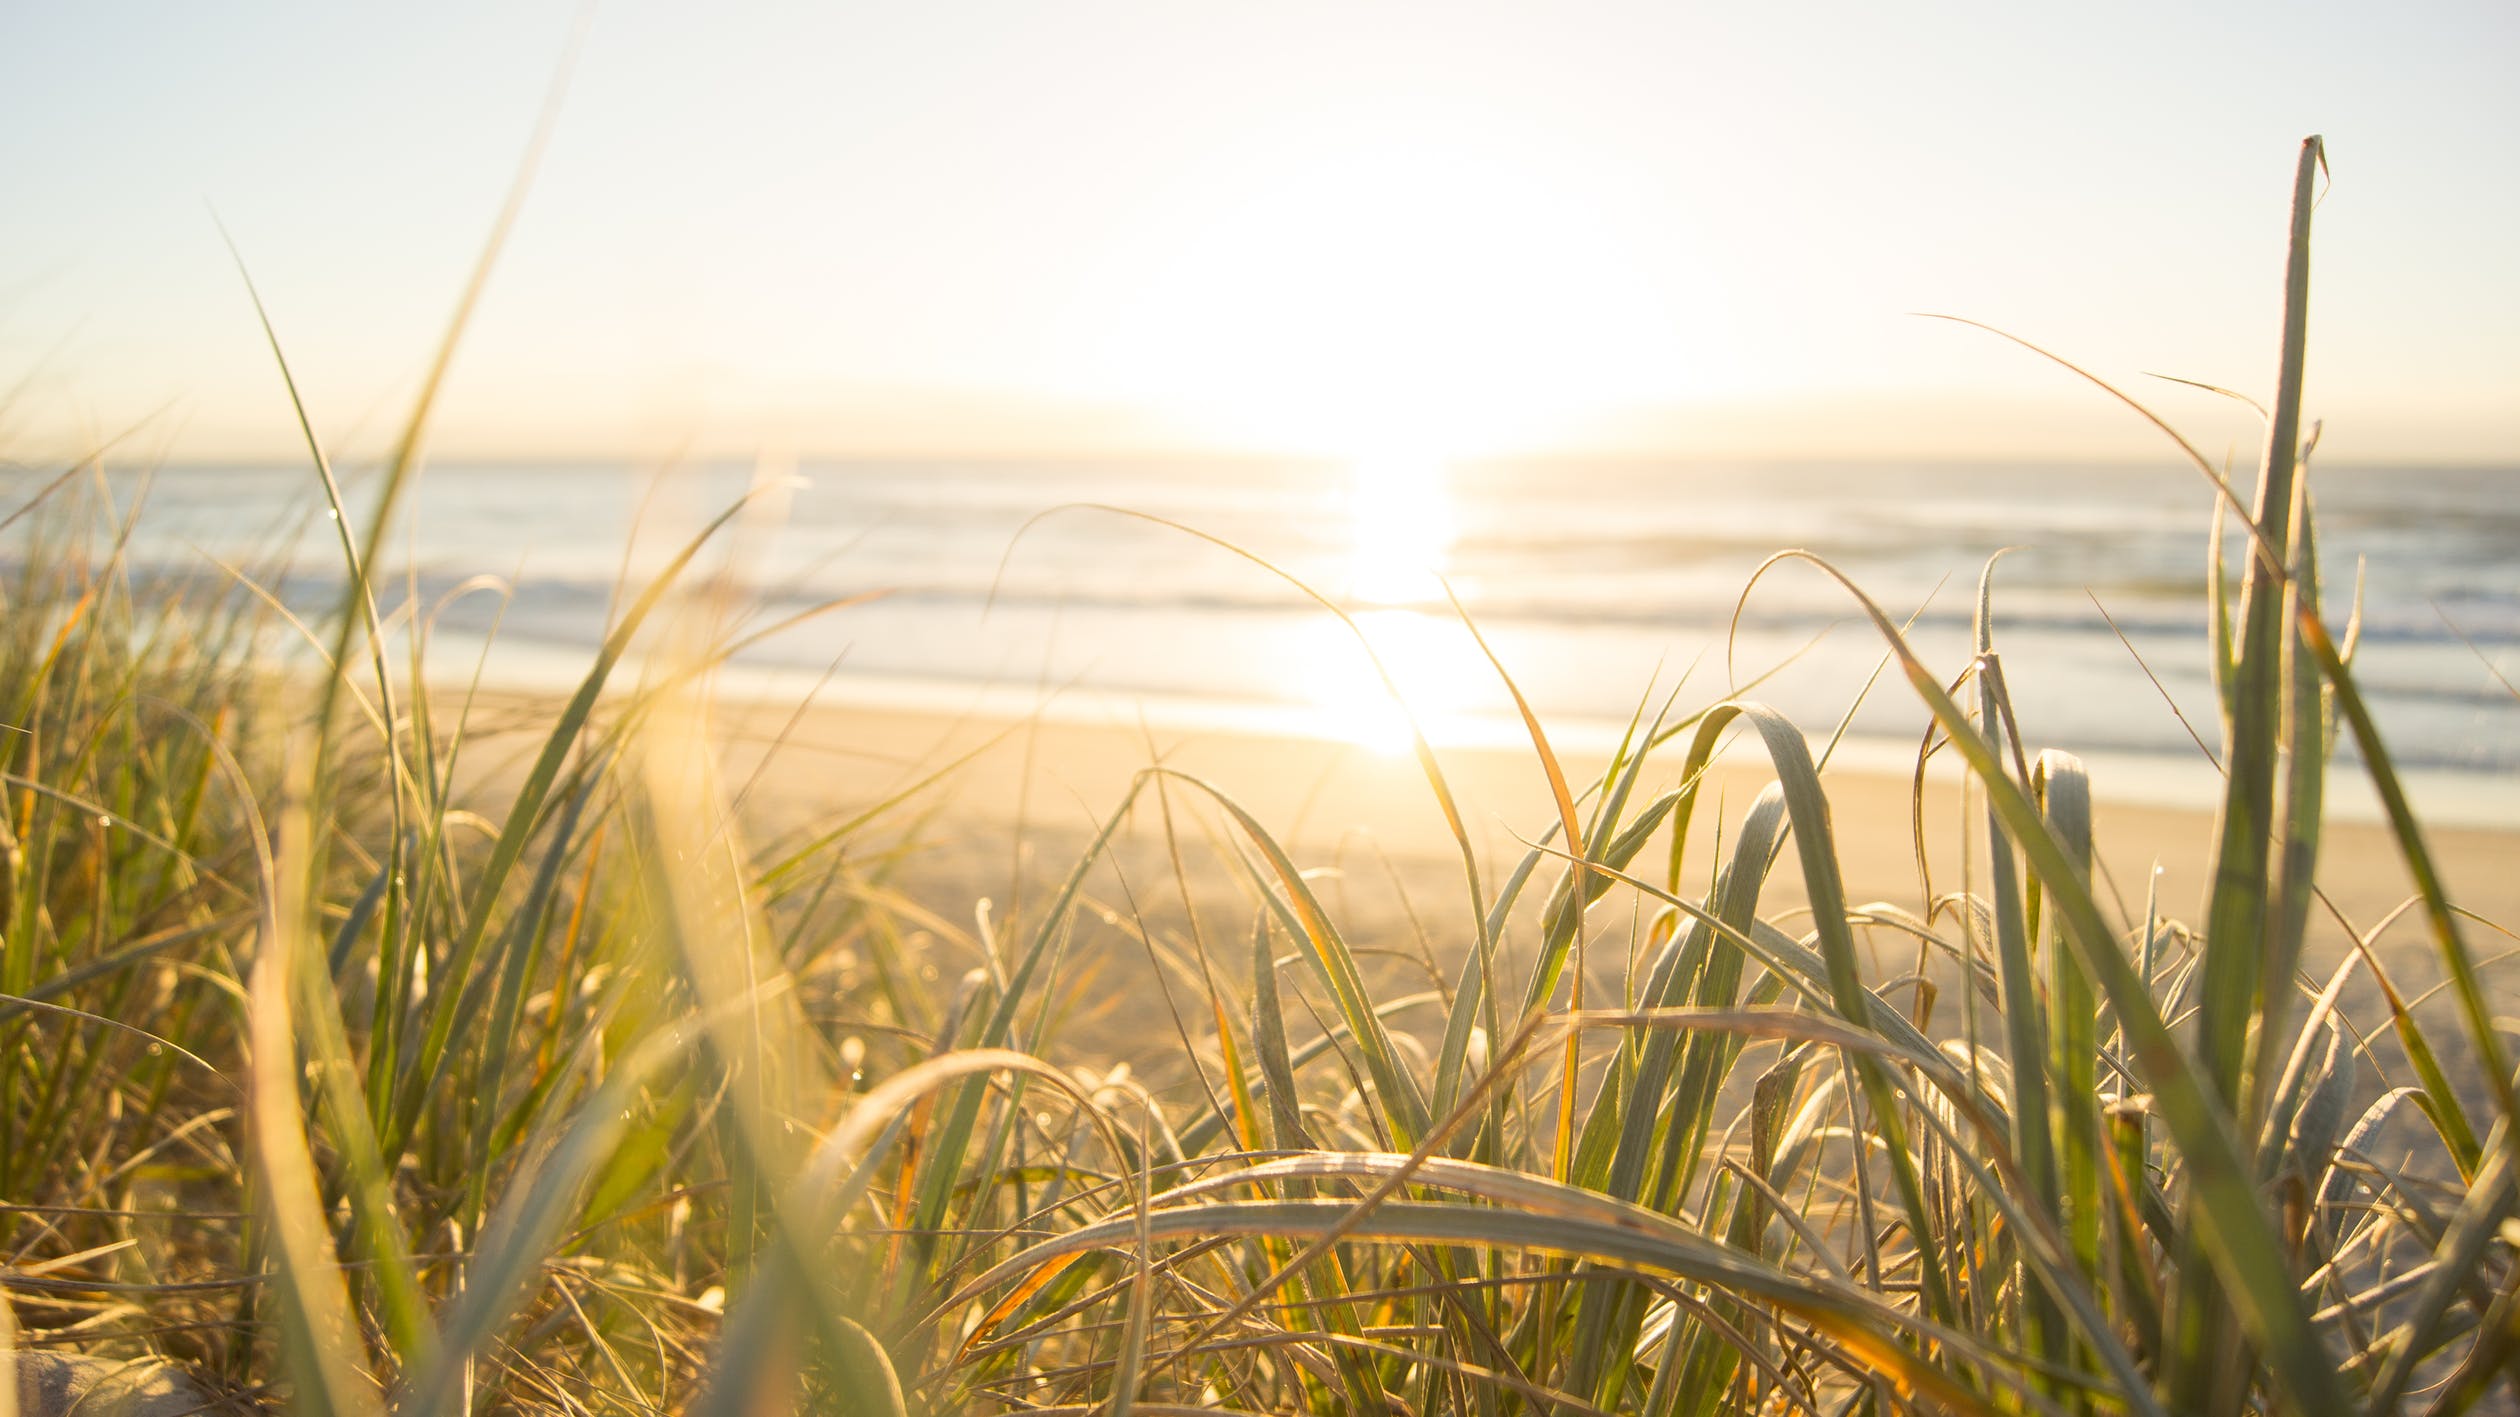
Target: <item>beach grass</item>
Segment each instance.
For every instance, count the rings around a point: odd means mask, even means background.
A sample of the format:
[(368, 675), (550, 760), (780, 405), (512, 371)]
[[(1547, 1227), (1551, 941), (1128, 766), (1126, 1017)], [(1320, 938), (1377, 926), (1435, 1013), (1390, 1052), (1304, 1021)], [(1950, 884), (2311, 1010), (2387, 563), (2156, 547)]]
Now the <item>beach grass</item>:
[[(374, 577), (429, 414), (416, 408), (371, 525), (354, 532), (308, 426), (349, 589), (327, 623), (291, 622), (264, 566), (173, 585), (134, 575), (120, 555), (134, 516), (74, 468), (18, 506), (0, 636), (0, 1180), (0, 1341), (177, 1358), (229, 1406), (307, 1412), (1655, 1412), (2373, 1413), (2520, 1404), (2520, 1112), (2496, 988), (2355, 686), (2352, 611), (2323, 597), (2301, 410), (2316, 139), (2298, 156), (2276, 391), (2254, 488), (2177, 442), (2221, 496), (2209, 544), (2224, 788), (2201, 916), (2122, 898), (2094, 873), (2097, 785), (2076, 758), (2025, 733), (2005, 693), (1990, 565), (1969, 663), (1926, 665), (1890, 615), (1838, 577), (1898, 692), (1928, 719), (1925, 755), (1964, 764), (1963, 878), (1908, 904), (1847, 899), (1824, 772), (1832, 725), (1797, 725), (1748, 699), (1644, 711), (1598, 781), (1572, 778), (1526, 706), (1531, 765), (1555, 805), (1508, 871), (1489, 870), (1423, 737), (1416, 756), (1459, 850), (1451, 897), (1418, 905), (1449, 949), (1412, 985), (1232, 784), (1149, 763), (1050, 888), (1000, 906), (921, 897), (915, 790), (795, 831), (758, 835), (711, 732), (711, 673), (765, 626), (712, 581), (710, 553), (749, 513), (731, 507), (621, 604), (578, 689), (519, 715), (424, 673), (431, 611)], [(2319, 889), (2327, 770), (2347, 734), (2376, 785), (2430, 945), (2422, 985), (2399, 979)], [(1129, 1063), (1075, 1024), (1101, 954), (1151, 961)], [(1762, 761), (1769, 784), (1745, 807), (1711, 801), (1708, 766), (1726, 752)], [(1152, 834), (1159, 870), (1122, 869), (1126, 833)], [(1788, 551), (1760, 576), (1838, 574)]]

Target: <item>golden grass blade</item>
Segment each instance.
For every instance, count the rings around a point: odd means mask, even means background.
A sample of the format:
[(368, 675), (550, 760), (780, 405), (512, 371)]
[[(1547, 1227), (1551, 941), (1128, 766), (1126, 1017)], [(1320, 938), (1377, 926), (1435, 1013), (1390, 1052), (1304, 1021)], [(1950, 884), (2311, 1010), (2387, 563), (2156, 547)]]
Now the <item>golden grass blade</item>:
[[(1153, 1209), (1142, 1221), (1128, 1214), (1039, 1243), (973, 1280), (962, 1293), (979, 1294), (1068, 1253), (1122, 1243), (1140, 1232), (1157, 1241), (1223, 1235), (1275, 1236), (1325, 1241), (1412, 1243), (1500, 1247), (1594, 1261), (1610, 1268), (1676, 1275), (1754, 1298), (1812, 1325), (1903, 1393), (1963, 1414), (2003, 1411), (1991, 1398), (1873, 1327), (1886, 1314), (1867, 1293), (1842, 1291), (1813, 1275), (1784, 1273), (1644, 1211), (1630, 1225), (1512, 1208), (1392, 1200), (1366, 1211), (1346, 1201), (1233, 1201)], [(1911, 1318), (1905, 1322), (1917, 1337), (1964, 1356), (1980, 1371), (2003, 1373), (2003, 1358), (1961, 1331)], [(1385, 1173), (1376, 1188), (1395, 1187), (1409, 1174), (1404, 1164)]]
[[(1570, 852), (1579, 860), (1587, 856), (1582, 829), (1560, 760), (1550, 746), (1544, 728), (1526, 698), (1448, 582), (1442, 582), (1446, 597), (1479, 649), (1508, 690), (1546, 776)], [(1564, 1182), (1571, 1167), (1580, 1035), (1570, 1032), (1564, 1049), (1553, 1151), (1553, 1174)], [(1580, 865), (1574, 868), (1573, 889), (1578, 915), (1569, 1008), (1579, 1011), (1585, 1007), (1584, 992), (1587, 971), (1584, 933), (1580, 921), (1581, 903), (1588, 894), (1589, 881)]]
[(266, 906), (248, 993), (250, 1146), (280, 1305), (282, 1350), (296, 1383), (296, 1408), (328, 1417), (369, 1417), (383, 1412), (333, 1245), (299, 1095), (298, 1051), (291, 1019), (291, 984), (305, 929), (297, 914), (309, 901), (305, 854), (312, 829), (304, 794), (311, 788), (312, 759), (301, 755), (299, 771), (279, 816), (279, 837), (265, 865)]

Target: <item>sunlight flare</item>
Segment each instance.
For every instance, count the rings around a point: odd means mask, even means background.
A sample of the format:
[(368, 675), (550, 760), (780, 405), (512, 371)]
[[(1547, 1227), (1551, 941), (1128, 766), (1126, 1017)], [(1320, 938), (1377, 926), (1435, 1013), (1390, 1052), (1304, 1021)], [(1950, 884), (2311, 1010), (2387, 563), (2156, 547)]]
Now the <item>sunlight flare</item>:
[(1314, 630), (1315, 644), (1305, 658), (1307, 695), (1319, 716), (1319, 736), (1349, 742), (1384, 756), (1402, 756), (1411, 750), (1410, 713), (1431, 740), (1442, 741), (1459, 736), (1482, 687), (1481, 666), (1459, 625), (1449, 618), (1406, 609), (1386, 608), (1363, 611), (1354, 618), (1407, 702), (1407, 710), (1394, 700), (1368, 655), (1345, 626), (1326, 619)]
[(1380, 452), (1355, 458), (1350, 465), (1349, 509), (1351, 524), (1350, 589), (1354, 600), (1387, 606), (1443, 601), (1441, 581), (1456, 532), (1444, 464), (1430, 455), (1406, 452)]

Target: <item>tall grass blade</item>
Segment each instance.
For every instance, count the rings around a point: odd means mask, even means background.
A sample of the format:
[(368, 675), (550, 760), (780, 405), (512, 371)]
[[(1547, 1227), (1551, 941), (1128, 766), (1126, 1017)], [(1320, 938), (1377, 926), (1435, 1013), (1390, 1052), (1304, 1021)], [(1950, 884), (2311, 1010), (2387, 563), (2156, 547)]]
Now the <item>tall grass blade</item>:
[[(2038, 987), (2032, 945), (2035, 920), (2021, 886), (2017, 860), (2000, 814), (1988, 809), (1989, 892), (1992, 897), (2001, 1009), (2010, 1061), (2012, 1141), (2032, 1205), (2051, 1206), (2061, 1198), (2059, 1163), (2050, 1114), (2049, 1067), (2054, 1022)], [(1989, 559), (1980, 581), (1975, 633), (1977, 657), (1973, 669), (1978, 688), (1980, 728), (1998, 755), (2022, 756), (2023, 744), (2008, 739), (2013, 722), (1992, 634), (1992, 586), (1997, 557)], [(2023, 1295), (2024, 1324), (2031, 1342), (2050, 1366), (2062, 1369), (2069, 1356), (2065, 1324), (2052, 1295), (2035, 1285)]]
[[(715, 517), (673, 557), (627, 611), (600, 648), (592, 666), (556, 718), (499, 829), (489, 859), (475, 878), (463, 909), (463, 926), (444, 966), (452, 978), (470, 978), (495, 914), (495, 903), (532, 840), (558, 780), (614, 670), (644, 622), (671, 593), (683, 571), (707, 543), (744, 508), (741, 499)], [(438, 995), (426, 1028), (406, 1052), (399, 1091), (385, 1136), (388, 1153), (397, 1152), (416, 1120), (416, 1112), (441, 1083), (451, 1062), (449, 1047), (463, 991), (447, 990)]]
[[(2059, 1207), (2081, 1274), (2100, 1276), (2105, 1162), (2100, 1150), (2101, 1042), (2098, 1033), (2099, 1004), (2090, 975), (2066, 938), (2066, 926), (2049, 911), (2034, 876), (2030, 882), (2031, 930), (2046, 932), (2050, 1067), (2055, 1075), (2060, 1158)], [(2039, 805), (2085, 890), (2089, 890), (2094, 852), (2091, 779), (2078, 758), (2054, 749), (2041, 753), (2031, 782)]]
[(2012, 782), (1999, 755), (1897, 633), (1886, 614), (1836, 569), (1808, 553), (1783, 553), (1814, 565), (1841, 585), (1897, 653), (1912, 688), (1942, 728), (1994, 805), (2124, 1029), (2137, 1073), (2149, 1088), (2181, 1152), (2203, 1252), (2290, 1403), (2318, 1417), (2340, 1417), (2351, 1409), (2336, 1383), (2336, 1370), (2291, 1285), (2281, 1243), (2257, 1203), (2254, 1175), (2235, 1133), (2235, 1121), (2175, 1039), (2150, 995), (2150, 986), (2126, 960), (2067, 853), (2030, 798)]
[(1149, 769), (1207, 794), (1235, 822), (1265, 863), (1284, 897), (1273, 904), (1288, 914), (1292, 932), (1309, 946), (1304, 955), (1329, 993), (1340, 1017), (1360, 1045), (1385, 1118), (1397, 1143), (1414, 1146), (1431, 1125), (1426, 1099), (1376, 1011), (1349, 946), (1291, 858), (1255, 817), (1215, 786), (1170, 768)]
[(294, 1407), (324, 1417), (367, 1417), (382, 1410), (325, 1219), (327, 1210), (308, 1140), (298, 1084), (298, 1050), (291, 1021), (291, 986), (306, 933), (300, 914), (310, 902), (305, 856), (312, 826), (305, 795), (311, 787), (311, 757), (302, 761), (279, 815), (279, 835), (264, 866), (265, 905), (249, 994), (251, 1152), (270, 1248), (284, 1362), (295, 1380)]

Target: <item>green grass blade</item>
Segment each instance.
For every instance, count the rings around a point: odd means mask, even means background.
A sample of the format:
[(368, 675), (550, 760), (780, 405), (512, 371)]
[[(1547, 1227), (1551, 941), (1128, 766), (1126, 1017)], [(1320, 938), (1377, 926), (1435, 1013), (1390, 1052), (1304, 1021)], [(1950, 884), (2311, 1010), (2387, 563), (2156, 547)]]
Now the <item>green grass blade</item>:
[(2277, 390), (2252, 518), (2270, 554), (2250, 558), (2243, 573), (2224, 756), (2226, 788), (2221, 805), (2205, 922), (2206, 951), (2199, 997), (2198, 1061), (2228, 1109), (2243, 1117), (2250, 1027), (2264, 1007), (2267, 990), (2287, 988), (2288, 981), (2267, 979), (2270, 843), (2277, 835), (2277, 755), (2284, 738), (2285, 646), (2292, 632), (2283, 612), (2292, 554), (2302, 375), (2306, 348), (2310, 218), (2322, 150), (2316, 138), (2304, 142), (2295, 177)]
[[(2096, 1278), (2100, 1275), (2105, 1161), (2100, 1152), (2098, 1003), (2089, 973), (2066, 938), (2062, 922), (2045, 921), (2051, 1069), (2055, 1075), (2060, 1158), (2059, 1208), (2082, 1274)], [(2079, 758), (2050, 749), (2039, 757), (2032, 784), (2039, 806), (2087, 891), (2093, 863), (2094, 839), (2091, 781)], [(2030, 883), (2034, 905), (2041, 904), (2035, 877)], [(2043, 928), (2034, 908), (2032, 929)]]
[[(1727, 704), (1710, 713), (1701, 724), (1688, 756), (1687, 781), (1697, 781), (1723, 730), (1737, 717), (1747, 720), (1759, 734), (1783, 790), (1822, 955), (1827, 964), (1832, 1002), (1849, 1021), (1863, 1021), (1875, 997), (1863, 987), (1825, 798), (1804, 736), (1777, 712), (1762, 705)], [(1953, 1313), (1951, 1290), (1931, 1238), (1935, 1232), (1892, 1088), (1873, 1059), (1853, 1053), (1848, 1057), (1870, 1104), (1916, 1248), (1928, 1312), (1947, 1322)], [(1675, 810), (1675, 830), (1684, 830), (1685, 812)]]
[(2335, 1361), (2326, 1351), (2290, 1282), (2283, 1247), (2257, 1201), (2254, 1175), (2230, 1114), (2173, 1036), (2151, 998), (2149, 985), (2127, 961), (2066, 852), (2032, 801), (2010, 780), (2000, 759), (1876, 605), (1832, 566), (1808, 553), (1783, 553), (1817, 566), (1845, 589), (1897, 653), (1910, 684), (1983, 786), (2082, 958), (2108, 999), (2126, 1034), (2137, 1072), (2151, 1090), (2183, 1157), (2203, 1251), (2289, 1402), (2316, 1417), (2341, 1417), (2352, 1409), (2337, 1382)]
[[(1142, 774), (1107, 818), (1046, 909), (1025, 952), (979, 1028), (973, 1045), (986, 1050), (1005, 1047), (1013, 1034), (1017, 1014), (1034, 989), (1037, 975), (1044, 989), (1057, 966), (1057, 949), (1066, 937), (1071, 911), (1089, 871), (1098, 862), (1147, 780)], [(955, 1182), (969, 1159), (970, 1145), (984, 1097), (976, 1085), (956, 1085), (945, 1108), (946, 1120), (925, 1157), (918, 1189), (917, 1224), (922, 1231), (942, 1226)]]
[(1217, 787), (1173, 769), (1149, 769), (1200, 791), (1216, 802), (1244, 833), (1268, 867), (1294, 917), (1298, 935), (1308, 946), (1305, 956), (1331, 994), (1335, 1009), (1359, 1043), (1392, 1135), (1400, 1144), (1414, 1146), (1430, 1126), (1430, 1113), (1414, 1074), (1404, 1065), (1373, 1003), (1346, 941), (1292, 860), (1260, 822)]
[[(468, 894), (462, 929), (444, 966), (455, 979), (471, 976), (507, 880), (531, 842), (556, 784), (614, 670), (642, 625), (671, 592), (692, 559), (746, 506), (749, 496), (724, 510), (678, 551), (620, 620), (599, 650), (593, 665), (554, 721), (536, 761), (518, 790), (500, 827), (490, 855)], [(440, 1085), (451, 1063), (449, 1043), (458, 1015), (459, 989), (440, 992), (425, 1031), (415, 1039), (402, 1067), (403, 1087), (399, 1091), (385, 1138), (388, 1154), (399, 1151), (425, 1099)]]
[[(2049, 1084), (2052, 1026), (2047, 1004), (2035, 982), (2037, 973), (2031, 950), (2034, 918), (2020, 884), (2017, 859), (1999, 814), (1988, 809), (1988, 893), (1992, 899), (2000, 996), (2010, 1072), (2014, 1152), (2027, 1182), (2026, 1200), (2048, 1209), (2052, 1221), (2060, 1194), (2057, 1147), (2051, 1124)], [(1997, 558), (1990, 558), (1981, 577), (1976, 618), (1976, 677), (1981, 729), (1999, 756), (2020, 757), (2024, 746), (2011, 738), (2012, 716), (1992, 638), (1992, 587)], [(2031, 1343), (2051, 1366), (2062, 1368), (2068, 1355), (2064, 1321), (2047, 1289), (2032, 1285), (2023, 1297), (2023, 1321)]]
[(291, 1014), (292, 980), (306, 932), (298, 914), (311, 900), (305, 857), (312, 826), (305, 802), (307, 767), (302, 761), (291, 797), (282, 804), (276, 848), (265, 866), (265, 914), (248, 998), (250, 1163), (258, 1184), (280, 1316), (279, 1337), (284, 1363), (296, 1379), (295, 1408), (324, 1417), (363, 1417), (382, 1411), (327, 1224), (327, 1213), (299, 1095), (299, 1056)]

